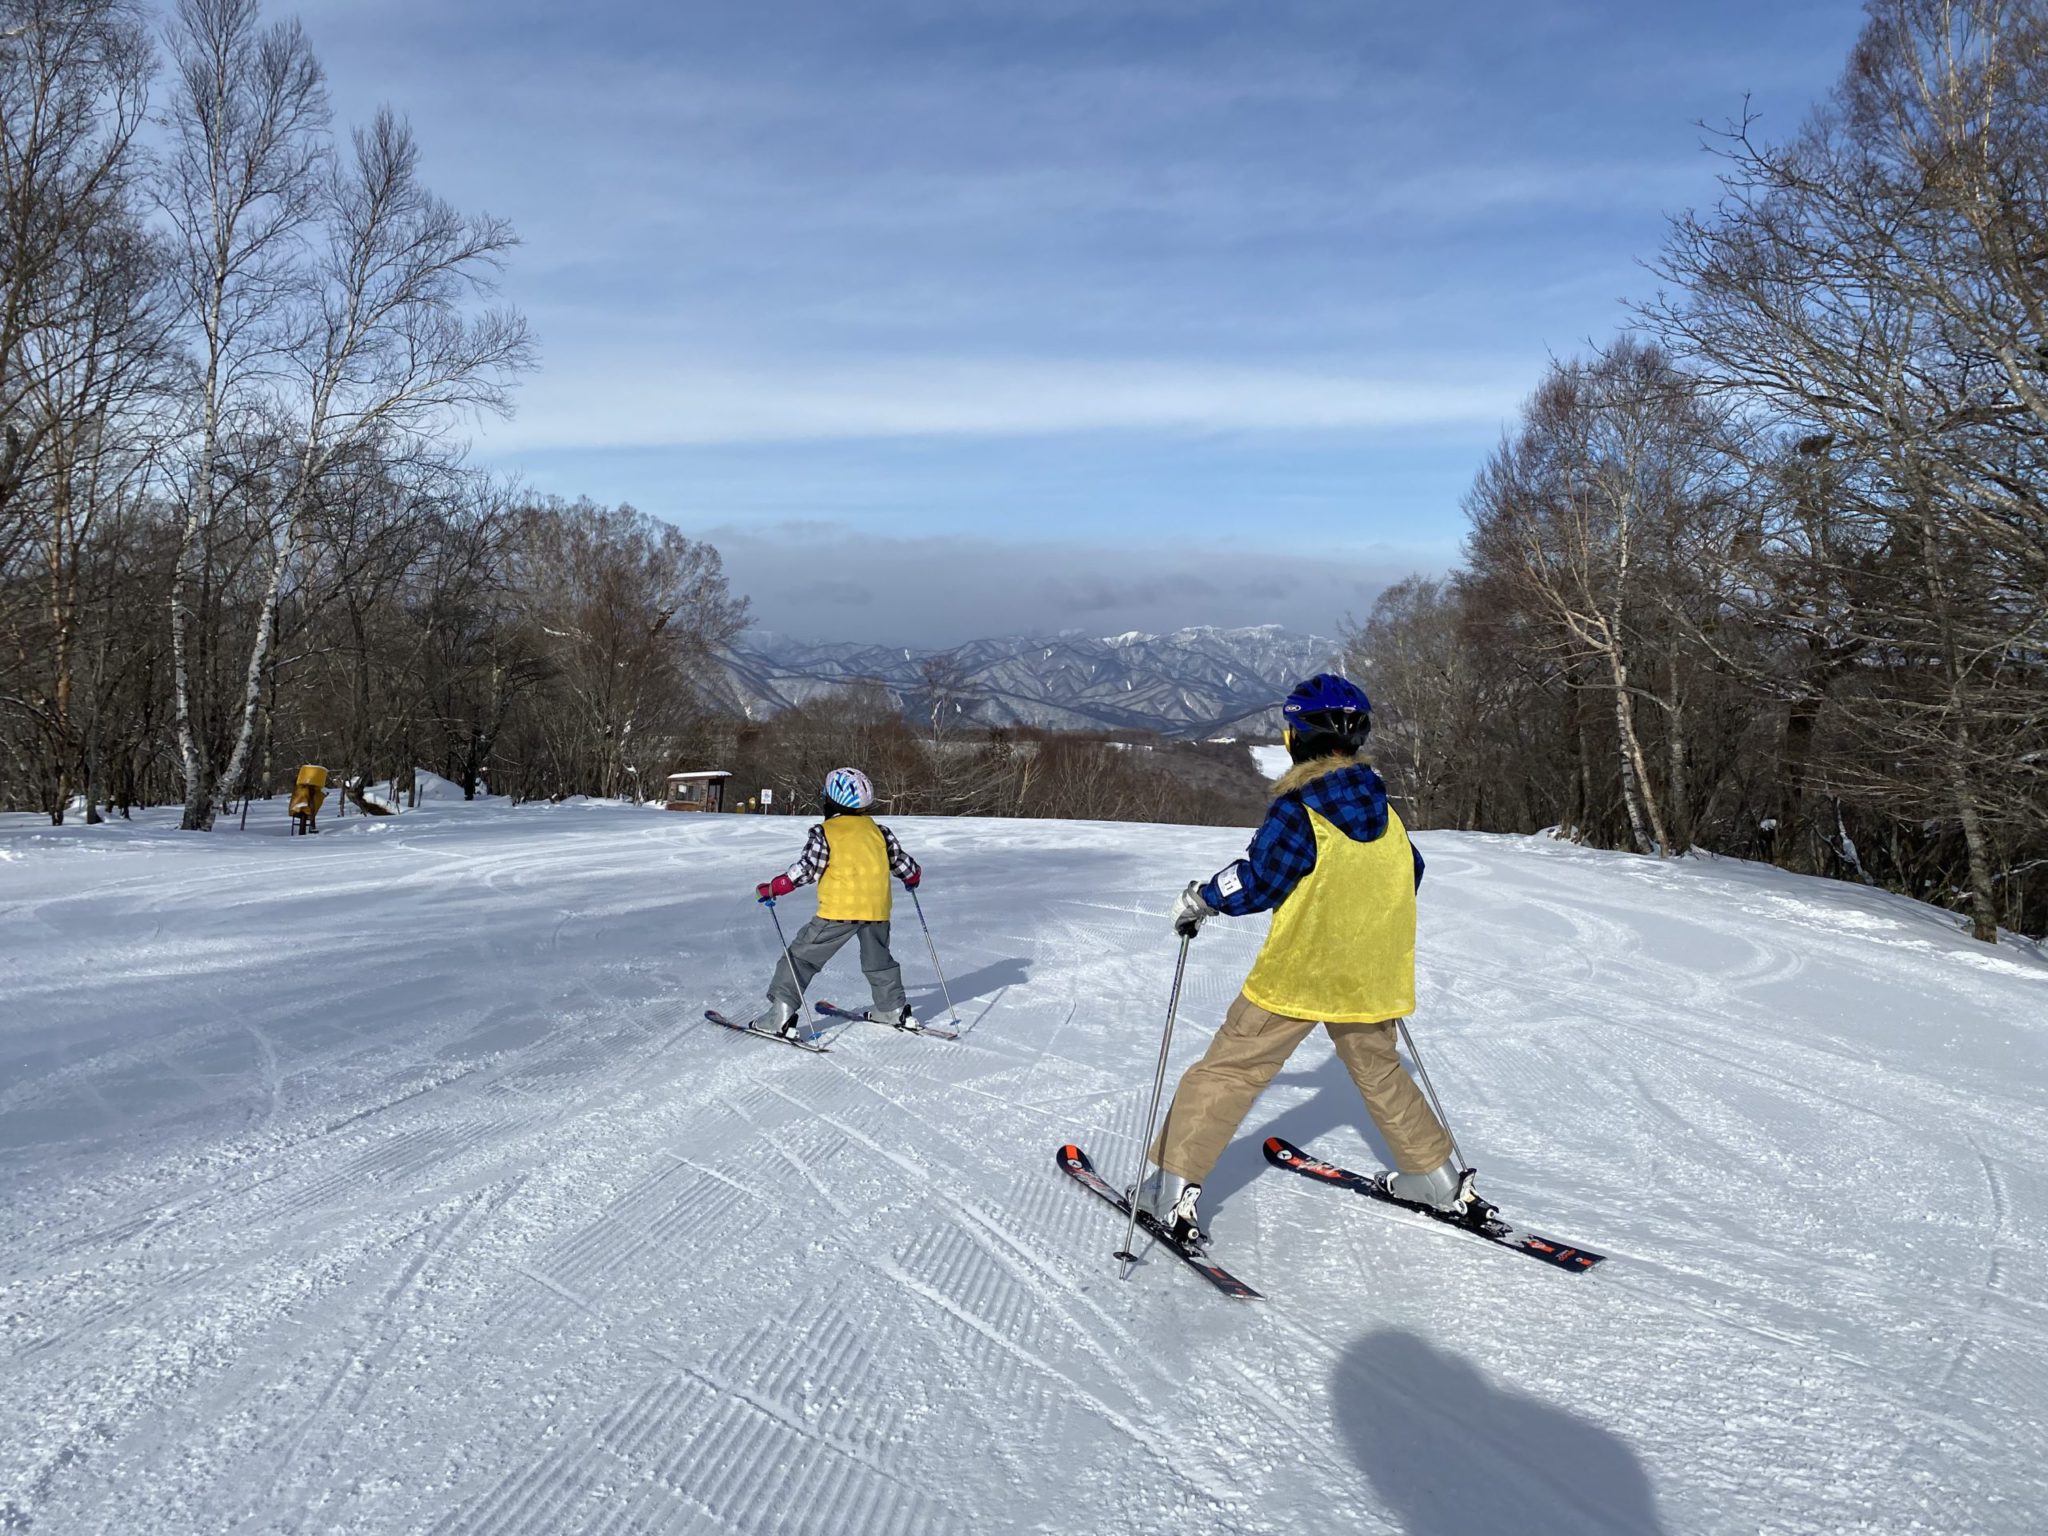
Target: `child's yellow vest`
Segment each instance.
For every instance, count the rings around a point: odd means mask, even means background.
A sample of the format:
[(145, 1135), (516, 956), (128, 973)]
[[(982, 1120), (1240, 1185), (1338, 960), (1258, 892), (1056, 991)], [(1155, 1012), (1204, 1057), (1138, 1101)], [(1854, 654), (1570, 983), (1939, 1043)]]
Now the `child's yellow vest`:
[(880, 828), (871, 818), (859, 815), (841, 815), (824, 820), (823, 828), (831, 854), (818, 886), (817, 917), (834, 921), (887, 921), (891, 916), (892, 894), (887, 846)]
[(1318, 813), (1306, 808), (1318, 847), (1315, 866), (1273, 914), (1268, 937), (1242, 990), (1247, 998), (1270, 1013), (1331, 1023), (1380, 1022), (1408, 1016), (1415, 1008), (1416, 907), (1412, 850), (1402, 821), (1390, 807), (1386, 832), (1373, 842), (1356, 842)]

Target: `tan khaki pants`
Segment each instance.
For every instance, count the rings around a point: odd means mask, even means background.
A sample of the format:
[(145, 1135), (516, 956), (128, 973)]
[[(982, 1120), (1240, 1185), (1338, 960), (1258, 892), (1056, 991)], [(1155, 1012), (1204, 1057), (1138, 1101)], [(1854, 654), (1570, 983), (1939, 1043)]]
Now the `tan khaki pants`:
[[(1182, 1078), (1160, 1135), (1150, 1150), (1151, 1160), (1191, 1183), (1203, 1183), (1256, 1100), (1294, 1050), (1317, 1026), (1316, 1022), (1273, 1014), (1239, 995), (1203, 1056)], [(1424, 1173), (1439, 1167), (1451, 1155), (1450, 1139), (1398, 1058), (1396, 1025), (1391, 1022), (1324, 1024), (1401, 1172)]]

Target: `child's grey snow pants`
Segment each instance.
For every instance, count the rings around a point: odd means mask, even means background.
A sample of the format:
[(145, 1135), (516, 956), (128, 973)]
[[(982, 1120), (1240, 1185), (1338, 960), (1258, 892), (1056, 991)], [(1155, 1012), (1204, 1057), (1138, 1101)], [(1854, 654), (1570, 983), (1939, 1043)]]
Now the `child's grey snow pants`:
[(779, 961), (768, 994), (770, 1000), (798, 1009), (813, 977), (850, 939), (858, 937), (861, 967), (871, 988), (874, 1008), (893, 1013), (907, 1006), (899, 967), (889, 949), (890, 924), (886, 921), (841, 921), (813, 918), (796, 933), (783, 960)]
[[(1190, 1183), (1204, 1182), (1260, 1093), (1318, 1022), (1273, 1014), (1239, 995), (1203, 1056), (1181, 1079), (1164, 1126), (1150, 1151), (1151, 1160)], [(1324, 1024), (1401, 1172), (1424, 1173), (1440, 1167), (1451, 1155), (1450, 1139), (1398, 1057), (1395, 1022)]]

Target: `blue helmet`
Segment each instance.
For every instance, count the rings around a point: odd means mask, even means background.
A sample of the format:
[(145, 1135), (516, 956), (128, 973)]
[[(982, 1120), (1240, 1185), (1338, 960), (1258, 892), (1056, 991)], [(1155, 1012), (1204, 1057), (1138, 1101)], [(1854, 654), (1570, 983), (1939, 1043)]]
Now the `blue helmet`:
[(833, 771), (825, 780), (824, 795), (829, 802), (850, 811), (864, 811), (872, 806), (874, 799), (873, 787), (867, 776), (857, 768), (843, 767)]
[(1363, 690), (1341, 675), (1321, 673), (1296, 685), (1283, 705), (1283, 720), (1291, 736), (1332, 735), (1354, 742), (1362, 741), (1371, 729), (1371, 702)]

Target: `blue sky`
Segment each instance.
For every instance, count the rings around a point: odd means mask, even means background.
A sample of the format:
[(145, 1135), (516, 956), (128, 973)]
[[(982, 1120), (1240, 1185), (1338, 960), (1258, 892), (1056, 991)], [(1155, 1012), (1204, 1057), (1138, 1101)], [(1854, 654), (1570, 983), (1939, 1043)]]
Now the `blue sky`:
[(1839, 71), (1861, 19), (1847, 0), (1628, 5), (1155, 0), (831, 0), (559, 5), (516, 0), (315, 0), (271, 7), (308, 25), (344, 122), (389, 101), (416, 125), (429, 182), (459, 206), (509, 217), (524, 238), (506, 285), (537, 331), (543, 359), (514, 420), (483, 433), (478, 456), (543, 490), (630, 502), (717, 542), (763, 626), (807, 637), (940, 644), (997, 632), (1273, 622), (1328, 632), (1390, 578), (1455, 562), (1462, 491), (1548, 358), (1612, 333), (1671, 212), (1712, 199), (1714, 170), (1695, 120), (1725, 121), (1748, 96), (1770, 130), (1788, 131)]

